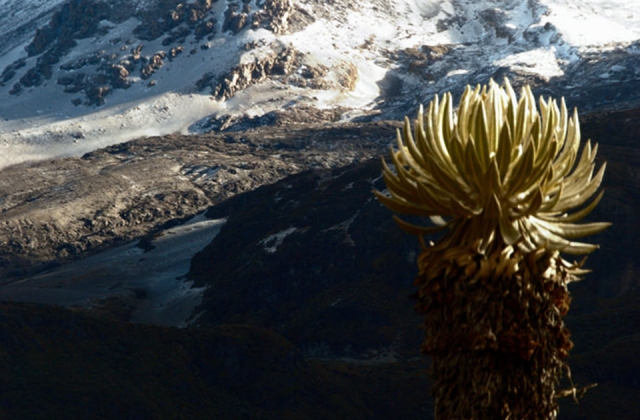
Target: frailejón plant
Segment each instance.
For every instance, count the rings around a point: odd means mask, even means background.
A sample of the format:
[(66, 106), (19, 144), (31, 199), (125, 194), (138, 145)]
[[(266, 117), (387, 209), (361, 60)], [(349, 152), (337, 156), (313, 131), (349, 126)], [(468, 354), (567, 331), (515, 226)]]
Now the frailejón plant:
[[(391, 149), (391, 166), (383, 161), (383, 175), (388, 191), (374, 191), (380, 202), (396, 213), (431, 218), (432, 226), (420, 226), (394, 216), (404, 230), (421, 237), (422, 251), (418, 258), (417, 311), (425, 316), (425, 341), (421, 350), (432, 358), (436, 418), (440, 420), (555, 419), (558, 411), (557, 398), (568, 392), (557, 390), (560, 378), (570, 371), (564, 360), (573, 345), (562, 318), (569, 309), (570, 299), (567, 285), (587, 272), (580, 263), (566, 261), (560, 254), (587, 254), (597, 249), (597, 245), (579, 242), (574, 239), (602, 232), (610, 223), (577, 223), (591, 212), (602, 198), (603, 191), (598, 192), (605, 170), (604, 163), (594, 175), (597, 147), (588, 142), (580, 149), (580, 131), (577, 111), (569, 115), (564, 101), (540, 98), (537, 105), (530, 88), (523, 87), (519, 97), (506, 79), (502, 88), (492, 80), (488, 86), (466, 87), (455, 113), (451, 94), (436, 96), (425, 113), (421, 107), (412, 131), (409, 119), (405, 118), (403, 132), (398, 131), (396, 148)], [(425, 243), (422, 235), (444, 231), (436, 243)]]

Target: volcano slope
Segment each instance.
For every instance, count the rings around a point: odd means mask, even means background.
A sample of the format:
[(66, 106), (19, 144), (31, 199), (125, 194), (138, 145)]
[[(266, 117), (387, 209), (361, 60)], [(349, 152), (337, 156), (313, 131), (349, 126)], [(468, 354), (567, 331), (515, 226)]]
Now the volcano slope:
[[(2, 184), (0, 224), (2, 235), (3, 282), (29, 283), (30, 274), (130, 240), (144, 239), (210, 206), (207, 216), (228, 218), (217, 237), (193, 259), (188, 277), (206, 290), (190, 327), (182, 329), (130, 324), (120, 308), (108, 305), (70, 308), (22, 303), (1, 302), (0, 409), (3, 418), (211, 418), (386, 418), (432, 418), (424, 361), (418, 355), (421, 334), (418, 317), (411, 313), (416, 242), (403, 234), (369, 192), (379, 181), (380, 165), (374, 156), (383, 153), (398, 123), (379, 122), (258, 127), (198, 137), (173, 136), (133, 141), (83, 156), (8, 168), (0, 173)], [(640, 109), (585, 115), (582, 124), (583, 137), (599, 141), (601, 157), (607, 161), (606, 194), (593, 219), (613, 221), (614, 226), (598, 238), (603, 247), (586, 262), (595, 271), (573, 287), (574, 303), (567, 321), (576, 345), (569, 360), (577, 386), (600, 383), (577, 404), (564, 400), (560, 415), (567, 419), (632, 419), (638, 411), (640, 366), (635, 355), (640, 349), (640, 301), (637, 272), (638, 212)]]

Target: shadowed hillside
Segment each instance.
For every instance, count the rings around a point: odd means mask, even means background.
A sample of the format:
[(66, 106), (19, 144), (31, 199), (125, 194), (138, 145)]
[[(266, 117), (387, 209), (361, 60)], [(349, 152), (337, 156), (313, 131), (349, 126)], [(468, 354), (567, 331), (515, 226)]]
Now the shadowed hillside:
[(406, 363), (401, 366), (383, 364), (373, 367), (334, 362), (326, 363), (304, 359), (289, 341), (270, 331), (246, 325), (222, 326), (213, 328), (179, 329), (101, 321), (74, 311), (30, 304), (1, 303), (0, 320), (3, 327), (0, 337), (0, 416), (4, 419), (136, 419), (307, 419), (350, 418), (385, 419), (398, 414), (405, 418), (423, 418), (431, 410), (421, 399), (428, 384), (417, 363)]
[[(199, 286), (207, 287), (195, 321), (199, 326), (182, 329), (109, 321), (108, 307), (77, 309), (17, 303), (0, 302), (0, 419), (208, 419), (344, 419), (433, 418), (427, 375), (428, 362), (417, 354), (423, 336), (410, 299), (418, 242), (395, 226), (388, 212), (372, 198), (371, 188), (381, 186), (379, 159), (374, 159), (340, 168), (316, 168), (232, 197), (210, 208), (207, 216), (228, 219), (217, 237), (192, 260), (189, 277)], [(604, 183), (606, 194), (593, 219), (613, 221), (613, 227), (595, 239), (603, 246), (587, 260), (587, 267), (595, 270), (570, 288), (574, 299), (567, 320), (575, 345), (569, 360), (575, 384), (579, 387), (597, 383), (576, 406), (569, 397), (561, 402), (561, 420), (635, 420), (640, 409), (640, 364), (640, 300), (637, 271), (638, 211), (638, 110), (585, 116), (582, 135), (600, 143), (602, 159), (609, 163)], [(64, 161), (67, 169), (86, 160), (105, 159), (120, 150), (141, 160), (180, 145), (177, 137), (131, 142), (115, 149)], [(371, 132), (352, 126), (338, 137), (377, 138), (392, 128)], [(130, 164), (130, 159), (109, 160), (111, 171)], [(255, 130), (247, 138), (259, 138), (261, 131)], [(90, 181), (79, 176), (76, 186)]]

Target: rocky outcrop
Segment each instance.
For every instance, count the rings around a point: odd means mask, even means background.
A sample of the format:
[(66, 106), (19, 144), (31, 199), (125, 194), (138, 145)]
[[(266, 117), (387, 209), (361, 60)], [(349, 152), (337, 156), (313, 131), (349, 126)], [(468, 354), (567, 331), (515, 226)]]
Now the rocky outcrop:
[[(71, 93), (84, 92), (86, 99), (85, 104), (90, 105), (99, 106), (104, 104), (106, 100), (106, 96), (114, 89), (127, 89), (131, 84), (129, 79), (130, 71), (133, 67), (131, 62), (127, 60), (121, 61), (120, 64), (109, 64), (98, 57), (94, 56), (94, 60), (101, 63), (98, 72), (92, 75), (88, 75), (83, 71), (71, 71), (69, 75), (58, 78), (57, 83), (64, 86), (64, 93)], [(86, 60), (81, 60), (71, 64), (66, 68), (73, 69), (80, 69), (88, 65)]]
[[(229, 2), (223, 16), (212, 16), (213, 0), (200, 0), (192, 2), (182, 2), (175, 0), (164, 0), (155, 7), (133, 9), (118, 2), (110, 3), (99, 0), (73, 0), (55, 14), (48, 26), (39, 30), (27, 48), (30, 56), (37, 56), (36, 65), (22, 72), (19, 79), (10, 93), (16, 95), (26, 88), (39, 86), (58, 72), (57, 83), (64, 86), (63, 91), (70, 94), (82, 93), (85, 99), (73, 98), (72, 102), (95, 106), (103, 105), (113, 90), (129, 88), (136, 81), (135, 74), (139, 72), (141, 80), (150, 79), (154, 73), (165, 65), (165, 60), (174, 61), (185, 49), (185, 44), (191, 35), (197, 42), (206, 37), (209, 42), (215, 37), (217, 18), (222, 18), (221, 29), (236, 34), (247, 28), (265, 28), (277, 34), (285, 34), (289, 29), (289, 22), (300, 12), (291, 0), (267, 0), (259, 3), (256, 10), (251, 9), (253, 3), (246, 0)], [(237, 91), (275, 76), (278, 81), (297, 87), (325, 90), (330, 89), (353, 90), (358, 79), (358, 70), (352, 62), (344, 61), (331, 68), (323, 64), (307, 60), (291, 47), (274, 44), (270, 53), (264, 51), (248, 62), (242, 61), (225, 74), (206, 74), (195, 84), (198, 90), (209, 89), (216, 99), (224, 100), (234, 95)], [(64, 58), (78, 40), (104, 32), (124, 18), (127, 11), (142, 21), (132, 33), (142, 40), (155, 40), (162, 37), (162, 44), (167, 49), (145, 56), (142, 52), (143, 44), (132, 47), (125, 42), (119, 50), (105, 46), (99, 50), (65, 62)], [(9, 83), (27, 62), (22, 59), (5, 68), (0, 78), (0, 83)], [(209, 49), (211, 43), (207, 42), (191, 49), (189, 55)], [(257, 42), (245, 45), (247, 52), (262, 46)], [(123, 43), (123, 37), (119, 36), (108, 41), (113, 45)], [(121, 54), (129, 48), (132, 52), (128, 56)]]
[(274, 52), (265, 56), (246, 63), (235, 66), (230, 72), (215, 79), (212, 74), (207, 74), (196, 83), (197, 90), (203, 90), (210, 86), (212, 94), (217, 100), (226, 100), (237, 92), (250, 86), (264, 81), (268, 78), (293, 86), (323, 90), (335, 89), (345, 91), (353, 91), (359, 78), (358, 69), (352, 62), (345, 61), (331, 68), (309, 60), (294, 48), (290, 46), (283, 48), (277, 45), (272, 45)]
[(111, 91), (111, 87), (107, 85), (90, 85), (89, 87), (85, 86), (84, 89), (87, 99), (85, 102), (88, 105), (98, 106), (103, 105), (106, 101), (106, 97)]
[(130, 85), (128, 78), (130, 74), (128, 69), (123, 65), (121, 64), (111, 65), (109, 73), (111, 87), (123, 89), (128, 88)]
[(23, 86), (19, 83), (15, 83), (12, 88), (9, 92), (10, 95), (18, 95), (22, 92), (23, 88)]
[(496, 38), (505, 38), (508, 42), (512, 42), (516, 29), (514, 25), (509, 25), (509, 17), (507, 13), (501, 9), (497, 8), (490, 8), (482, 10), (478, 13), (480, 18), (484, 20), (486, 27), (491, 28), (495, 31)]
[[(63, 85), (65, 94), (83, 92), (87, 106), (105, 104), (106, 96), (115, 89), (127, 89), (132, 83), (130, 76), (135, 70), (139, 70), (142, 79), (147, 79), (162, 66), (167, 53), (161, 52), (145, 57), (141, 54), (142, 44), (133, 47), (129, 57), (121, 58), (120, 54), (108, 53), (104, 48), (59, 65), (78, 40), (109, 31), (103, 23), (116, 24), (134, 14), (134, 9), (126, 2), (107, 2), (99, 0), (75, 0), (65, 4), (52, 18), (48, 26), (38, 29), (32, 41), (26, 48), (30, 56), (37, 56), (36, 65), (22, 74), (10, 93), (18, 94), (26, 87), (37, 87), (52, 77), (58, 64), (59, 69), (67, 73), (58, 77), (58, 84)], [(176, 44), (184, 41), (192, 33), (197, 40), (214, 35), (216, 18), (209, 15), (213, 0), (198, 0), (189, 4), (168, 1), (162, 2), (158, 7), (143, 9), (135, 14), (143, 23), (134, 31), (142, 39), (154, 39), (166, 34), (162, 44), (169, 47), (169, 59), (176, 58), (185, 48)], [(0, 83), (5, 84), (11, 81), (26, 63), (25, 59), (20, 59), (5, 68), (0, 76)], [(96, 83), (94, 79), (103, 77), (109, 80), (105, 83)]]
[(310, 124), (333, 122), (339, 122), (343, 115), (350, 109), (339, 107), (334, 107), (327, 109), (319, 109), (313, 106), (297, 105), (294, 107), (274, 111), (258, 116), (253, 117), (249, 116), (215, 116), (207, 119), (199, 128), (202, 132), (222, 132), (231, 131), (235, 132), (253, 129), (265, 126), (294, 126)]
[(113, 13), (107, 2), (80, 0), (73, 0), (64, 4), (59, 11), (54, 14), (48, 26), (37, 30), (33, 41), (26, 47), (26, 51), (32, 56), (40, 54), (57, 45), (62, 46), (70, 43), (77, 39), (86, 38), (95, 34), (99, 29), (99, 22), (104, 19), (114, 19), (119, 14)]
[[(224, 100), (234, 95), (236, 91), (241, 90), (252, 84), (256, 84), (265, 80), (272, 74), (279, 75), (288, 75), (293, 69), (298, 57), (298, 52), (292, 47), (283, 48), (279, 53), (275, 53), (264, 58), (256, 59), (254, 61), (236, 66), (227, 74), (219, 78), (217, 83), (212, 88), (212, 93), (215, 98), (219, 100)], [(205, 83), (199, 83), (199, 86), (206, 85)]]
[(253, 15), (252, 22), (252, 28), (266, 28), (277, 34), (287, 33), (289, 26), (289, 20), (294, 10), (293, 0), (265, 0), (263, 7)]
[(357, 66), (353, 62), (344, 61), (337, 66), (335, 70), (334, 70), (337, 76), (337, 82), (343, 91), (352, 91), (354, 90), (359, 79), (359, 75)]
[[(34, 67), (30, 68), (20, 79), (19, 83), (25, 87), (39, 86), (46, 80), (50, 79), (53, 73), (53, 67), (77, 44), (76, 40), (86, 38), (100, 32), (100, 21), (107, 19), (117, 21), (125, 16), (127, 11), (117, 11), (118, 4), (109, 5), (105, 2), (89, 0), (74, 0), (64, 4), (54, 15), (47, 26), (36, 30), (35, 36), (30, 44), (25, 47), (29, 56), (39, 56)], [(7, 82), (16, 74), (15, 70), (25, 64), (24, 58), (6, 67), (3, 73), (2, 81)], [(17, 93), (21, 89), (14, 89)]]
[(176, 46), (178, 47), (170, 48), (168, 56), (169, 60), (176, 58), (176, 57), (184, 52), (184, 47), (182, 46)]
[(92, 66), (97, 66), (106, 63), (109, 59), (109, 55), (106, 50), (102, 49), (90, 54), (71, 61), (66, 62), (60, 65), (60, 69), (66, 72), (71, 72)]
[(163, 58), (166, 58), (166, 54), (163, 50), (161, 52), (154, 54), (143, 67), (141, 70), (141, 75), (142, 79), (147, 79), (157, 70), (161, 68), (164, 64)]
[(106, 97), (115, 89), (127, 89), (132, 85), (131, 74), (139, 68), (142, 79), (148, 79), (165, 64), (163, 60), (168, 57), (170, 60), (176, 57), (184, 51), (184, 47), (178, 46), (171, 49), (168, 54), (162, 50), (148, 58), (142, 56), (143, 45), (139, 44), (135, 47), (131, 47), (131, 54), (125, 58), (115, 62), (118, 58), (118, 55), (109, 54), (104, 50), (99, 51), (87, 57), (83, 57), (60, 66), (68, 74), (58, 78), (57, 83), (64, 86), (64, 93), (71, 93), (83, 92), (86, 99), (84, 103), (88, 105), (100, 106), (106, 102)]
[[(153, 40), (163, 36), (162, 45), (168, 47), (167, 52), (162, 51), (146, 57), (141, 55), (142, 43), (132, 49), (131, 55), (124, 59), (102, 50), (60, 65), (60, 69), (70, 73), (59, 77), (57, 83), (64, 86), (64, 93), (83, 92), (88, 105), (100, 105), (105, 103), (107, 95), (115, 89), (125, 89), (131, 85), (131, 74), (138, 69), (143, 80), (148, 78), (164, 65), (164, 58), (172, 60), (185, 50), (183, 44), (191, 34), (198, 40), (215, 36), (216, 17), (210, 15), (214, 0), (201, 0), (187, 3), (167, 0), (153, 8), (144, 9), (135, 15), (143, 22), (133, 31), (141, 40)], [(73, 0), (56, 13), (47, 27), (38, 30), (27, 50), (31, 56), (39, 55), (36, 66), (27, 70), (12, 90), (11, 94), (19, 94), (23, 87), (38, 86), (51, 77), (55, 66), (75, 44), (76, 40), (92, 36), (101, 30), (100, 21), (104, 19), (117, 22), (114, 16), (122, 16), (124, 12), (114, 13), (113, 9), (118, 6), (95, 0)], [(290, 47), (248, 64), (240, 64), (210, 87), (215, 97), (222, 100), (231, 96), (238, 90), (263, 81), (272, 74), (287, 75), (291, 72), (296, 53)], [(288, 19), (294, 9), (291, 0), (266, 0), (258, 11), (252, 11), (248, 1), (228, 3), (221, 29), (235, 34), (247, 27), (269, 29), (278, 34), (286, 32)], [(307, 66), (301, 77), (291, 81), (294, 85), (324, 88), (320, 78), (327, 73), (320, 65), (315, 70)], [(8, 83), (26, 62), (22, 59), (5, 68), (1, 76), (1, 83)], [(106, 84), (95, 82), (92, 72), (107, 76), (108, 80)], [(200, 89), (212, 82), (211, 76), (206, 82), (197, 84)], [(348, 84), (349, 76), (341, 79)]]
[(241, 5), (236, 2), (230, 2), (224, 13), (224, 20), (222, 26), (222, 32), (230, 31), (234, 34), (238, 33), (247, 26), (249, 15), (251, 11), (249, 2), (245, 0)]
[(23, 58), (16, 61), (6, 67), (0, 75), (0, 84), (4, 85), (4, 84), (12, 79), (15, 75), (17, 70), (18, 70), (26, 65), (26, 59)]
[(198, 41), (202, 40), (205, 36), (212, 39), (215, 34), (215, 27), (217, 20), (214, 18), (209, 18), (211, 19), (204, 20), (195, 25), (194, 34), (196, 40)]
[(426, 81), (433, 81), (435, 78), (434, 74), (430, 71), (430, 67), (435, 63), (442, 59), (443, 56), (449, 53), (454, 49), (454, 45), (446, 45), (436, 45), (432, 46), (424, 45), (419, 48), (408, 48), (388, 55), (392, 59), (401, 66), (401, 71), (408, 72)]
[(133, 61), (136, 62), (141, 59), (141, 52), (144, 46), (142, 45), (144, 44), (140, 44), (133, 48), (132, 47), (131, 55), (132, 56), (130, 56)]
[(213, 33), (213, 27), (210, 22), (215, 22), (215, 19), (208, 19), (208, 14), (216, 0), (198, 0), (191, 2), (182, 2), (178, 0), (163, 0), (158, 5), (144, 9), (137, 15), (141, 22), (135, 29), (133, 33), (143, 40), (152, 41), (168, 33), (173, 33), (169, 36), (175, 36), (181, 29), (176, 30), (179, 26), (183, 26), (182, 31), (186, 30), (181, 36), (185, 37), (194, 31), (194, 29), (202, 35), (205, 28), (209, 28), (207, 33)]
[(65, 76), (58, 79), (57, 83), (64, 86), (64, 93), (76, 93), (83, 90), (86, 86), (85, 82), (86, 74), (82, 72), (78, 72), (70, 76)]
[(25, 74), (25, 75), (21, 77), (19, 82), (22, 86), (26, 87), (39, 86), (45, 79), (45, 78), (38, 68), (30, 68)]

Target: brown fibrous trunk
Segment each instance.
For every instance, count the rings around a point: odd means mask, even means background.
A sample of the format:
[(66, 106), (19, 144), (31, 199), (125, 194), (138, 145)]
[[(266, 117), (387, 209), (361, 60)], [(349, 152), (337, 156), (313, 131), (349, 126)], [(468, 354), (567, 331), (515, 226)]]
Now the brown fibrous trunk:
[(577, 264), (567, 264), (556, 251), (539, 250), (532, 253), (498, 250), (488, 255), (476, 253), (442, 251), (426, 248), (419, 258), (420, 273), (415, 282), (418, 287), (416, 310), (424, 316), (425, 340), (421, 351), (432, 358), (430, 374), (434, 382), (432, 393), (435, 399), (436, 420), (507, 420), (555, 420), (558, 412), (559, 380), (570, 371), (564, 361), (573, 345), (563, 319), (569, 309), (570, 299), (567, 284), (576, 279)]

